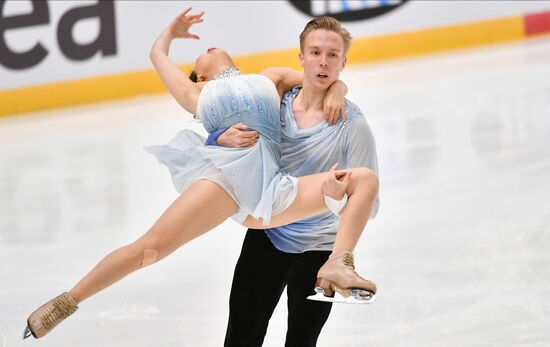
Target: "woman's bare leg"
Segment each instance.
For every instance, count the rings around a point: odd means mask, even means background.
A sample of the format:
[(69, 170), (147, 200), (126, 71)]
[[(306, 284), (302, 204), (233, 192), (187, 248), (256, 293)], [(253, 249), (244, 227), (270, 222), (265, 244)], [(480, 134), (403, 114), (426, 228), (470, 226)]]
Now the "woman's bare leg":
[[(210, 230), (232, 215), (238, 206), (230, 196), (218, 185), (206, 180), (200, 180), (180, 195), (149, 230), (135, 242), (117, 249), (108, 255), (69, 292), (78, 303), (116, 282), (132, 272), (162, 259), (186, 243)], [(346, 206), (341, 214), (341, 218), (333, 252), (350, 251), (354, 249), (369, 218), (378, 189), (378, 181), (373, 172), (365, 168), (351, 169), (352, 175), (346, 190), (349, 197)], [(272, 217), (270, 227), (283, 225), (327, 211), (321, 186), (326, 177), (325, 173), (299, 178), (299, 189), (295, 201), (282, 213)], [(248, 227), (267, 228), (257, 221), (249, 217), (244, 225)]]
[[(210, 230), (228, 218), (237, 208), (237, 204), (223, 189), (213, 182), (202, 180), (193, 185), (176, 199), (151, 228), (139, 239), (110, 253), (69, 292), (51, 300), (32, 313), (27, 322), (24, 338), (31, 336), (42, 337), (77, 309), (77, 304), (118, 281), (135, 270), (152, 264), (162, 259), (184, 244)], [(368, 169), (352, 169), (352, 176), (346, 190), (349, 197), (348, 202), (341, 214), (341, 220), (333, 253), (353, 250), (368, 220), (378, 188), (377, 177)], [(327, 209), (321, 188), (327, 173), (299, 178), (299, 193), (293, 203), (282, 213), (272, 218), (271, 227), (287, 224), (319, 213)], [(331, 259), (319, 270), (317, 287), (322, 288), (324, 295), (330, 294), (333, 288), (348, 293), (354, 288), (368, 288), (371, 284), (360, 278), (346, 260), (342, 263), (340, 258)], [(266, 228), (251, 217), (243, 225), (250, 227)], [(372, 284), (371, 294), (377, 290)]]
[[(308, 297), (313, 300), (354, 303), (371, 303), (375, 300), (376, 286), (373, 282), (362, 278), (355, 272), (353, 251), (363, 231), (370, 216), (378, 190), (378, 178), (371, 170), (364, 168), (351, 169), (352, 173), (346, 189), (348, 196), (348, 202), (340, 214), (340, 221), (333, 251), (329, 259), (319, 270), (315, 287), (316, 295)], [(314, 215), (327, 210), (324, 200), (324, 196), (321, 188), (327, 173), (322, 174), (300, 177), (298, 195), (293, 203), (282, 213), (272, 218), (270, 227), (282, 225)], [(246, 221), (245, 225), (262, 229), (261, 223), (250, 217)], [(340, 293), (345, 299), (335, 297), (335, 291)]]
[[(369, 219), (378, 191), (378, 178), (372, 171), (366, 168), (353, 168), (349, 183), (346, 189), (348, 196), (348, 202), (340, 214), (340, 221), (337, 236), (332, 253), (339, 253), (343, 251), (353, 251)], [(323, 182), (326, 178), (327, 173), (298, 177), (299, 189), (295, 200), (288, 208), (281, 213), (272, 217), (270, 224), (266, 226), (259, 221), (249, 216), (243, 224), (247, 228), (264, 229), (284, 225), (321, 213), (328, 210), (321, 187)]]
[(367, 224), (374, 206), (379, 187), (378, 177), (369, 169), (354, 169), (350, 183), (347, 188), (348, 202), (340, 214), (340, 220), (337, 234), (333, 250), (333, 254), (338, 254), (344, 251), (352, 251), (354, 250), (361, 235)]
[(201, 180), (192, 185), (174, 201), (155, 223), (144, 235), (134, 242), (115, 250), (98, 263), (85, 277), (81, 279), (69, 293), (78, 303), (113, 284), (132, 272), (162, 259), (189, 241), (205, 233), (221, 223), (233, 214), (238, 207), (234, 200), (219, 186), (211, 181)]

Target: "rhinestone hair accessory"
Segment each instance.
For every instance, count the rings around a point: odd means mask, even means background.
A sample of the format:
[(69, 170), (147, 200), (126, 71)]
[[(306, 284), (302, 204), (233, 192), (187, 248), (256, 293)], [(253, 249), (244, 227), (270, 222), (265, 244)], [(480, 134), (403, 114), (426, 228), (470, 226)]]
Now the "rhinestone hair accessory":
[(240, 75), (240, 70), (234, 67), (228, 67), (215, 74), (211, 79), (212, 80), (214, 80), (226, 78)]

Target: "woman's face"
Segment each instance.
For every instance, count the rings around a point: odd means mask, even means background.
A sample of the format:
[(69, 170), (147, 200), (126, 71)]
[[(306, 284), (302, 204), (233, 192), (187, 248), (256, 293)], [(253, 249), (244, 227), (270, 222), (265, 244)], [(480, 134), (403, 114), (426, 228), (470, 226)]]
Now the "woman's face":
[(194, 71), (196, 72), (198, 81), (205, 81), (210, 80), (213, 75), (225, 68), (229, 66), (233, 66), (233, 62), (231, 58), (228, 53), (224, 49), (212, 47), (198, 57), (195, 62)]

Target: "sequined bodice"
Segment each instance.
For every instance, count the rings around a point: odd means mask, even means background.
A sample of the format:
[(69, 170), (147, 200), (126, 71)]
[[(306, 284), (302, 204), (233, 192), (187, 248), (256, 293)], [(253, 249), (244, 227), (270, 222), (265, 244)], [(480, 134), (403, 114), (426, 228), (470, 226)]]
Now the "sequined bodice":
[(234, 67), (227, 67), (213, 76), (212, 76), (211, 80), (216, 80), (230, 77), (237, 76), (241, 75), (240, 70)]
[[(280, 146), (281, 130), (279, 111), (279, 97), (274, 83), (265, 76), (253, 74), (247, 74), (228, 77), (209, 81), (202, 89), (197, 106), (197, 113), (207, 131), (212, 132), (216, 130), (226, 128), (238, 123), (242, 123), (257, 131), (276, 147)], [(281, 151), (277, 147), (277, 152)]]

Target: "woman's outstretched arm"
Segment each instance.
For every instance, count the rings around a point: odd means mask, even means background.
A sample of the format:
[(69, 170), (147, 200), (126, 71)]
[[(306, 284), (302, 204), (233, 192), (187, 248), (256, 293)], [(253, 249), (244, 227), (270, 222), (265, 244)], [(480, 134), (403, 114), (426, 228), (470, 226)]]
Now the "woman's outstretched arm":
[(293, 69), (286, 67), (270, 67), (261, 71), (260, 74), (265, 76), (272, 80), (276, 87), (280, 97), (287, 91), (298, 85), (301, 85), (303, 81), (303, 72)]
[(194, 15), (187, 15), (192, 8), (188, 8), (174, 19), (166, 29), (165, 28), (153, 45), (150, 54), (150, 58), (158, 74), (169, 91), (179, 104), (190, 113), (196, 114), (196, 108), (197, 102), (200, 92), (200, 88), (183, 73), (178, 65), (169, 58), (169, 49), (172, 41), (176, 38), (183, 38), (200, 39), (197, 35), (189, 33), (189, 29), (192, 25), (203, 21), (202, 17), (204, 12)]

